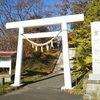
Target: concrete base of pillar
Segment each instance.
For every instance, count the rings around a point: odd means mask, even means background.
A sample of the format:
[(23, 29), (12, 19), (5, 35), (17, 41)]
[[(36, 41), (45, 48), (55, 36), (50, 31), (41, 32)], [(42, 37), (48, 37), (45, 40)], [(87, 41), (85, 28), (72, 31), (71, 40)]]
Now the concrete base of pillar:
[(93, 99), (97, 100), (100, 100), (100, 80), (91, 80), (85, 79), (83, 84), (83, 88), (86, 92), (83, 96), (83, 100), (95, 100)]
[(61, 86), (61, 91), (70, 90), (74, 89), (73, 88), (69, 88), (64, 86), (62, 88)]
[(11, 86), (16, 87), (18, 87), (23, 85), (23, 83), (21, 84), (11, 84)]

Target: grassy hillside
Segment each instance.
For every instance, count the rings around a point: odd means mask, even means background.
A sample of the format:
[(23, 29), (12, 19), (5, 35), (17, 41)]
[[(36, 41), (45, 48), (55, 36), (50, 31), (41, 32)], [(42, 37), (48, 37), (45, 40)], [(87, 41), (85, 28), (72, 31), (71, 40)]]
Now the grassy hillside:
[(27, 84), (28, 83), (33, 82), (38, 79), (42, 77), (43, 76), (47, 75), (52, 72), (52, 71), (57, 60), (58, 54), (59, 56), (60, 51), (56, 49), (54, 49), (48, 52), (43, 53), (39, 55), (38, 51), (37, 54), (36, 53), (32, 55), (38, 55), (40, 57), (36, 57), (24, 58), (22, 68), (22, 81)]

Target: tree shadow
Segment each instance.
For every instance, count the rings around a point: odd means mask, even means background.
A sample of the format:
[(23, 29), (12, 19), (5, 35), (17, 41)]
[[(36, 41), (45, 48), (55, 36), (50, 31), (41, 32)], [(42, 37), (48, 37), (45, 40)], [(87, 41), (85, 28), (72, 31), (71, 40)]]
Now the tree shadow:
[[(40, 76), (47, 76), (49, 74), (46, 72), (34, 71), (30, 70), (32, 71), (27, 71), (27, 73), (23, 74), (22, 75), (22, 79), (26, 78), (27, 76), (27, 78), (33, 76), (39, 75)], [(24, 86), (35, 82), (37, 81), (33, 79), (33, 80), (28, 81), (24, 81)], [(39, 79), (40, 78), (36, 79), (39, 80)]]
[(28, 71), (24, 74), (21, 75), (26, 77), (30, 76), (39, 75), (44, 75), (44, 76), (48, 74), (47, 72), (34, 71), (30, 70), (32, 71)]

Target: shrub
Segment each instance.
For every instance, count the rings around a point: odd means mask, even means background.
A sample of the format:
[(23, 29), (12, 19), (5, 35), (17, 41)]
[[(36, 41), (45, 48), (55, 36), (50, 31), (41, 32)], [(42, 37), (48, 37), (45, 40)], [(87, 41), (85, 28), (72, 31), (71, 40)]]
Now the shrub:
[(44, 54), (40, 51), (33, 51), (33, 53), (32, 54), (34, 59), (38, 59), (42, 57), (41, 56)]

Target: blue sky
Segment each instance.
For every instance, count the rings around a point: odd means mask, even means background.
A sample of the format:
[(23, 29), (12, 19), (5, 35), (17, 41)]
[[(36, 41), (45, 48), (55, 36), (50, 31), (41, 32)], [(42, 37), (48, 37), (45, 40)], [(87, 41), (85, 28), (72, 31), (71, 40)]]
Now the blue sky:
[[(42, 1), (46, 4), (52, 4), (50, 5), (54, 4), (55, 1), (58, 1), (56, 0), (44, 0)], [(70, 29), (71, 31), (70, 26), (71, 25), (67, 25), (69, 31)], [(3, 17), (1, 15), (0, 17), (2, 18), (2, 22), (3, 21)], [(15, 0), (15, 1), (16, 1), (17, 0)], [(12, 1), (11, 0), (11, 2), (12, 2)]]
[(56, 0), (42, 0), (45, 2), (43, 3), (50, 4), (54, 4), (54, 1)]
[[(45, 4), (52, 4), (50, 5), (54, 4), (55, 0), (43, 0)], [(70, 30), (71, 32), (70, 26), (72, 25), (68, 24), (67, 25), (68, 30)], [(69, 11), (68, 9), (69, 13), (71, 12)], [(69, 0), (72, 1), (74, 0)]]

